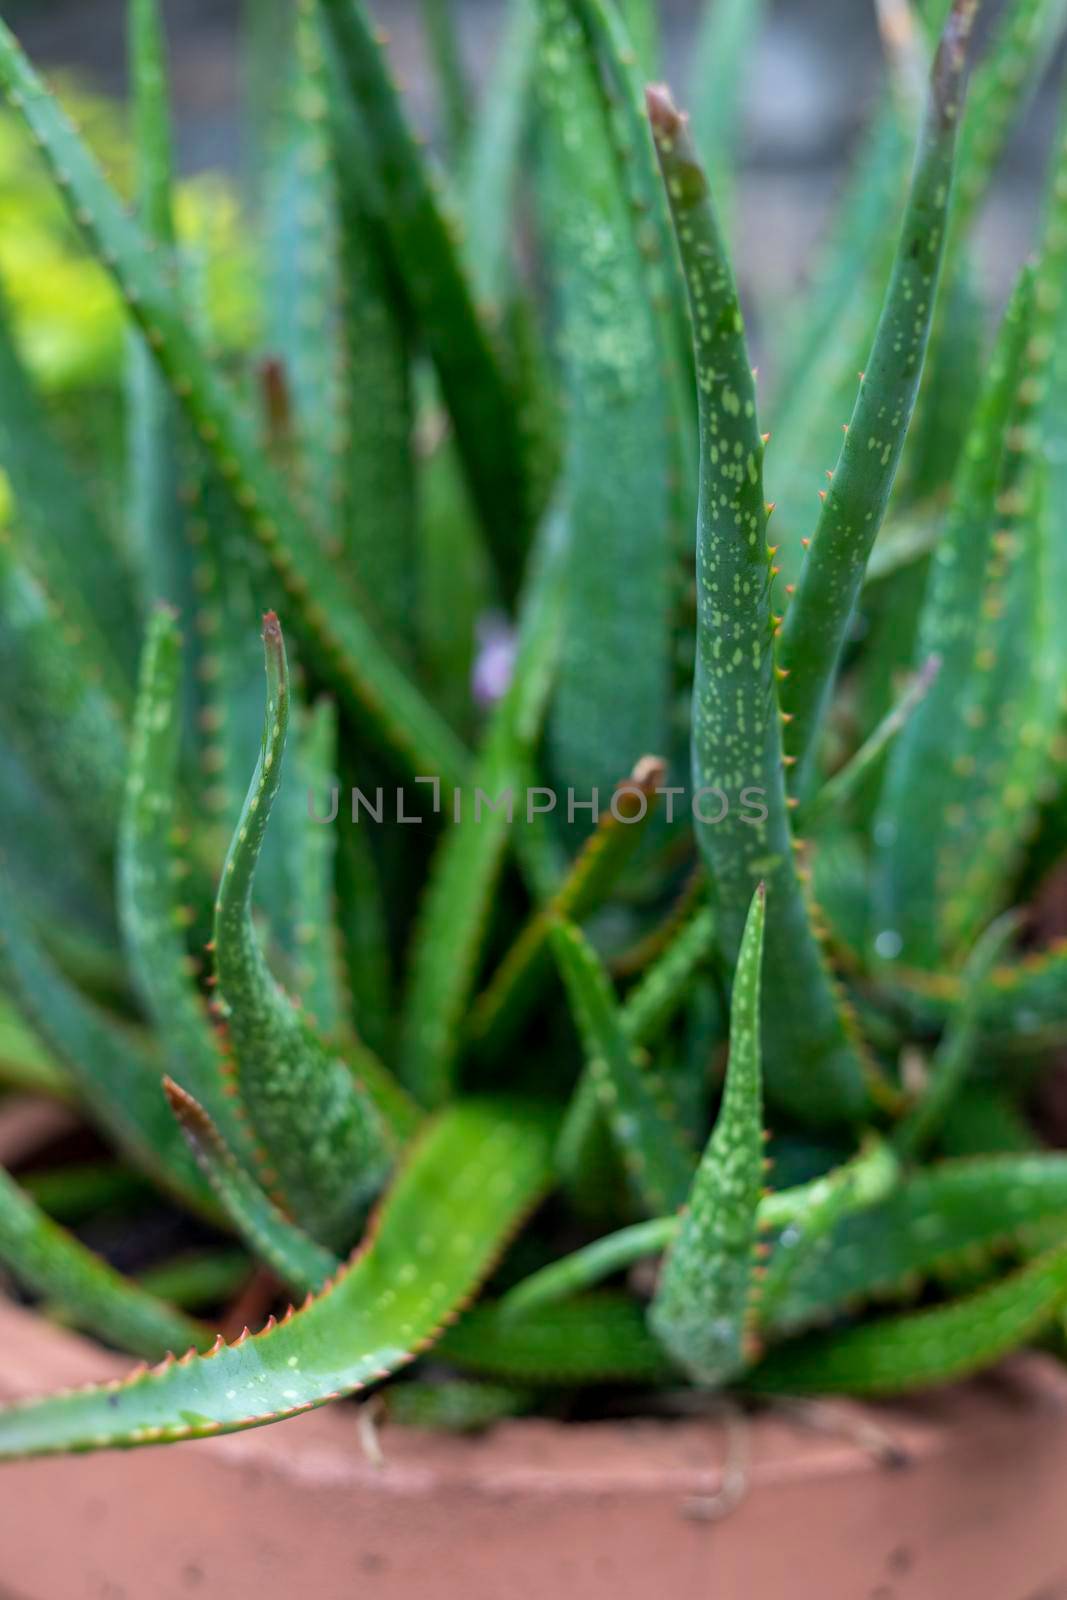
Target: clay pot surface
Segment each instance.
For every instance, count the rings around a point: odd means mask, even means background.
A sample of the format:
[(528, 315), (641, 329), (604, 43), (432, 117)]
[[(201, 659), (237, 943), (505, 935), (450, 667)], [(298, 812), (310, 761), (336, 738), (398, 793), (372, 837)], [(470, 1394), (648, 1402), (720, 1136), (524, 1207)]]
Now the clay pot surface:
[[(289, 1592), (334, 1600), (655, 1600), (958, 1600), (1067, 1600), (1067, 1525), (1060, 1488), (1067, 1475), (1067, 1374), (1051, 1359), (1026, 1355), (975, 1382), (892, 1406), (853, 1405), (764, 1411), (738, 1426), (723, 1417), (569, 1424), (530, 1419), (506, 1423), (477, 1438), (460, 1438), (388, 1426), (381, 1432), (382, 1463), (367, 1459), (353, 1405), (336, 1405), (269, 1428), (188, 1444), (0, 1465), (0, 1600), (186, 1600), (197, 1595), (242, 1600)], [(0, 1401), (12, 1401), (118, 1375), (133, 1364), (0, 1298)], [(0, 1116), (0, 1151), (9, 1163), (61, 1131), (65, 1113), (21, 1103)], [(728, 1514), (715, 1513), (740, 1441), (747, 1459), (744, 1493)]]
[[(721, 1487), (728, 1446), (727, 1423), (704, 1419), (563, 1425), (537, 1420), (512, 1421), (470, 1440), (386, 1426), (381, 1436), (385, 1464), (375, 1466), (363, 1452), (353, 1406), (334, 1406), (270, 1428), (198, 1443), (0, 1466), (0, 1592), (6, 1600), (181, 1600), (198, 1595), (243, 1599), (287, 1592), (330, 1600), (369, 1596), (392, 1600), (649, 1600), (926, 1600), (1050, 1600), (1067, 1596), (1067, 1521), (1061, 1505), (1067, 1468), (1067, 1377), (1050, 1361), (1033, 1355), (1007, 1364), (991, 1377), (902, 1405), (834, 1407), (843, 1431), (816, 1429), (789, 1413), (764, 1413), (748, 1422), (748, 1490), (735, 1510), (707, 1521), (708, 1501)], [(128, 1363), (7, 1303), (0, 1303), (0, 1398), (11, 1399), (114, 1375)], [(892, 1442), (900, 1464), (888, 1467), (858, 1436), (873, 1433)]]

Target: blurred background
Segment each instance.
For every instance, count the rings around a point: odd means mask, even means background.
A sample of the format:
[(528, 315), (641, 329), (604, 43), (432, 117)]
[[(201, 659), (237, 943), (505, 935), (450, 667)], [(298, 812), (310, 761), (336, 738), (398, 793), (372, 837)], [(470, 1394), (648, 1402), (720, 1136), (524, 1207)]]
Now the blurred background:
[[(771, 0), (744, 100), (743, 183), (739, 199), (740, 271), (756, 290), (787, 295), (800, 281), (873, 103), (885, 67), (872, 0)], [(164, 6), (171, 40), (182, 166), (187, 173), (240, 170), (238, 42), (242, 7), (257, 0), (172, 0)], [(85, 87), (119, 98), (124, 92), (123, 0), (8, 0), (2, 9), (35, 58), (49, 68), (75, 74)], [(982, 226), (985, 269), (995, 290), (1002, 290), (1026, 247), (1040, 179), (1040, 164), (1055, 118), (1055, 96), (1047, 80), (1013, 142)], [(391, 35), (393, 62), (424, 128), (433, 138), (437, 119), (419, 24), (419, 0), (378, 0), (372, 7)], [(691, 94), (689, 66), (701, 0), (661, 0), (666, 74), (681, 99)], [(475, 82), (483, 80), (497, 43), (504, 10), (503, 0), (457, 0), (466, 65)], [(995, 16), (996, 0), (985, 8)]]

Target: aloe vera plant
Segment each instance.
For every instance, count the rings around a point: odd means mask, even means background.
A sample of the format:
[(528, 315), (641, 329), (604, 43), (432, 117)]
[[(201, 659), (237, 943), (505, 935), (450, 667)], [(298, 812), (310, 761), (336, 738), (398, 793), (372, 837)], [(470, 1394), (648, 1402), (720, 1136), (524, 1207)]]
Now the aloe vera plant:
[[(0, 90), (130, 323), (124, 371), (110, 374), (117, 444), (92, 471), (69, 412), (86, 399), (37, 392), (24, 309), (0, 307), (0, 1089), (56, 1096), (97, 1131), (104, 1153), (83, 1166), (0, 1175), (0, 1263), (41, 1314), (58, 1316), (143, 1361), (123, 1382), (0, 1408), (0, 1457), (179, 1441), (261, 1425), (387, 1384), (387, 1415), (468, 1429), (535, 1409), (554, 1388), (885, 1394), (980, 1370), (1060, 1320), (1067, 1311), (1067, 1158), (1043, 1146), (1025, 1113), (1049, 1048), (1067, 1035), (1067, 959), (1062, 945), (1023, 949), (1025, 897), (1065, 850), (1067, 662), (1051, 601), (1067, 571), (1057, 514), (1067, 428), (1067, 131), (1060, 133), (1032, 255), (1005, 310), (976, 301), (973, 226), (1002, 148), (1065, 25), (1056, 0), (1011, 0), (976, 52), (976, 0), (922, 6), (901, 94), (899, 61), (832, 230), (827, 256), (792, 320), (760, 306), (771, 384), (765, 392), (746, 333), (749, 291), (735, 236), (739, 92), (762, 12), (708, 0), (690, 85), (694, 128), (662, 85), (655, 6), (615, 0), (516, 0), (480, 102), (468, 83), (448, 6), (425, 4), (448, 171), (441, 172), (413, 122), (363, 0), (298, 0), (252, 46), (256, 167), (242, 203), (255, 248), (258, 317), (222, 354), (210, 247), (188, 244), (172, 164), (167, 57), (157, 0), (129, 0), (133, 207), (113, 184), (1, 21)], [(202, 1253), (125, 1278), (79, 1236), (100, 1206), (158, 1204), (190, 1212)], [(266, 1324), (226, 1344), (227, 1295), (254, 1268), (276, 1298)], [(283, 20), (292, 44), (278, 82), (262, 70), (266, 36)], [(977, 339), (986, 354), (980, 385), (960, 386)], [(929, 37), (925, 111), (910, 93)], [(840, 451), (824, 488), (812, 452)]]

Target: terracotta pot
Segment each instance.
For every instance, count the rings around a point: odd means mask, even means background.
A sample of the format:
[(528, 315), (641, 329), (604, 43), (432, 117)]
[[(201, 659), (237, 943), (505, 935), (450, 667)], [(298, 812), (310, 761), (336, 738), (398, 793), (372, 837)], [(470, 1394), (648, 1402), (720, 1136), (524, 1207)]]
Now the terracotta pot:
[[(341, 1405), (243, 1435), (171, 1447), (0, 1466), (0, 1596), (7, 1600), (186, 1600), (199, 1594), (244, 1600), (288, 1591), (322, 1600), (546, 1600), (643, 1600), (660, 1593), (687, 1600), (1067, 1600), (1067, 1521), (1061, 1506), (1067, 1466), (1067, 1376), (1052, 1361), (1032, 1355), (981, 1381), (905, 1404), (881, 1407), (842, 1406), (813, 1413), (767, 1412), (746, 1423), (748, 1466), (745, 1495), (727, 1515), (709, 1518), (731, 1448), (728, 1423), (703, 1419), (567, 1425), (528, 1420), (504, 1424), (476, 1439), (459, 1439), (388, 1427), (381, 1434), (384, 1464), (374, 1465), (363, 1452), (353, 1406)], [(0, 1399), (12, 1399), (115, 1375), (127, 1362), (0, 1300)]]

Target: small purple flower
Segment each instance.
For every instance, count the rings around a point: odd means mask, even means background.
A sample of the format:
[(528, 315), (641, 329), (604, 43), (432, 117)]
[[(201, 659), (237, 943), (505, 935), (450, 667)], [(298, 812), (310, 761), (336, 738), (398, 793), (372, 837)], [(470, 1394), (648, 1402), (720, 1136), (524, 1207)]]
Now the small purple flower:
[(509, 686), (514, 669), (517, 643), (516, 630), (505, 616), (497, 611), (482, 613), (476, 624), (477, 651), (472, 674), (472, 690), (476, 703), (483, 707), (491, 706), (501, 699)]

